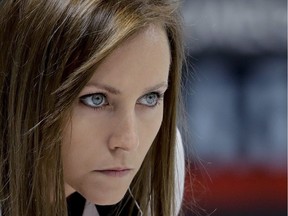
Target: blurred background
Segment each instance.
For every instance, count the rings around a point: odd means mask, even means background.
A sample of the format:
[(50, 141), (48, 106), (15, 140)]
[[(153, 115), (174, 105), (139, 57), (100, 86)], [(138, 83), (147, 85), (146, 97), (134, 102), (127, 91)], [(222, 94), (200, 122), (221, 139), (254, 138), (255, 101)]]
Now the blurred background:
[[(205, 211), (198, 209), (199, 215), (232, 216), (287, 216), (287, 210), (287, 54), (287, 0), (185, 0), (182, 6), (184, 25), (187, 63), (183, 76), (185, 87), (184, 96), (187, 113), (187, 120), (189, 135), (186, 141), (188, 145), (186, 159), (193, 163), (199, 159), (202, 165), (198, 168), (191, 166), (187, 174), (185, 197), (185, 216), (196, 215), (193, 198), (194, 193), (199, 204)], [(195, 151), (199, 158), (195, 157)]]

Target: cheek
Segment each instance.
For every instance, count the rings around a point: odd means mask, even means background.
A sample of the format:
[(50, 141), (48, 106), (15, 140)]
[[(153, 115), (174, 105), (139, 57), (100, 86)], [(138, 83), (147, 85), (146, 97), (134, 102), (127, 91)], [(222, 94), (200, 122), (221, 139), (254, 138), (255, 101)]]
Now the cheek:
[[(63, 153), (68, 152), (73, 155), (74, 154), (78, 154), (79, 156), (83, 154), (95, 152), (95, 149), (99, 149), (99, 143), (103, 142), (103, 138), (105, 135), (106, 128), (105, 124), (106, 120), (105, 116), (101, 115), (95, 115), (93, 110), (88, 109), (78, 105), (75, 105), (71, 118), (64, 130), (63, 139), (63, 147), (62, 149)], [(68, 153), (65, 155), (68, 156)]]
[(71, 176), (75, 174), (79, 175), (81, 171), (85, 170), (87, 168), (87, 164), (89, 156), (89, 152), (94, 152), (95, 150), (90, 148), (95, 147), (97, 143), (91, 143), (92, 138), (90, 134), (92, 133), (88, 129), (89, 125), (85, 124), (81, 122), (77, 121), (77, 119), (73, 118), (70, 123), (65, 127), (63, 132), (62, 149), (61, 149), (64, 173), (64, 176)]
[(61, 149), (63, 168), (65, 186), (65, 190), (66, 195), (70, 194), (69, 190), (66, 191), (66, 187), (67, 188), (71, 186), (74, 190), (80, 191), (81, 187), (86, 184), (87, 174), (93, 170), (98, 168), (99, 164), (101, 165), (103, 158), (107, 154), (107, 150), (105, 149), (105, 145), (103, 145), (103, 132), (98, 125), (96, 120), (91, 121), (91, 116), (87, 117), (87, 115), (73, 115), (71, 120), (69, 124), (67, 124), (63, 131), (63, 137)]
[(163, 117), (163, 110), (161, 106), (154, 115), (149, 116), (149, 118), (145, 120), (142, 121), (141, 128), (141, 138), (140, 143), (142, 143), (141, 148), (144, 149), (139, 151), (144, 151), (145, 153), (146, 154), (151, 146), (159, 130), (162, 123)]
[(64, 169), (68, 170), (73, 169), (73, 165), (76, 170), (76, 168), (82, 166), (81, 169), (85, 168), (88, 164), (91, 158), (97, 158), (97, 154), (103, 150), (103, 145), (99, 145), (103, 142), (103, 130), (100, 130), (100, 126), (93, 121), (94, 120), (85, 116), (78, 117), (78, 115), (74, 115), (72, 119), (70, 124), (67, 125), (63, 132), (62, 149), (62, 154)]

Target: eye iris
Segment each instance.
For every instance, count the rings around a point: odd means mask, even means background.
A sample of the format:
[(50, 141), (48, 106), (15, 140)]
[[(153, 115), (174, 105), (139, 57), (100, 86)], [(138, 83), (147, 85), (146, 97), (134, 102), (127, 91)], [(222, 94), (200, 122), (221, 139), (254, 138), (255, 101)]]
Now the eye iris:
[(154, 105), (157, 101), (157, 95), (155, 94), (150, 94), (146, 96), (147, 103), (150, 105)]
[(93, 95), (92, 97), (92, 101), (94, 105), (101, 105), (103, 103), (104, 99), (102, 95)]

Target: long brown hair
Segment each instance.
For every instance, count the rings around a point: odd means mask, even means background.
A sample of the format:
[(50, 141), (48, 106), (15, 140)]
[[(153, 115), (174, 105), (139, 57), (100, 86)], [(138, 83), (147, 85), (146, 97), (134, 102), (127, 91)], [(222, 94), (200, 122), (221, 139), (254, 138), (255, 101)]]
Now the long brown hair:
[(136, 33), (152, 24), (159, 25), (166, 30), (171, 50), (171, 66), (169, 76), (169, 87), (165, 95), (163, 123), (139, 171), (131, 184), (131, 189), (146, 216), (149, 207), (152, 215), (157, 216), (166, 216), (174, 214), (174, 172), (175, 142), (177, 118), (177, 106), (179, 97), (180, 75), (183, 53), (178, 3), (165, 0), (60, 0), (1, 0), (0, 5), (0, 204), (3, 216), (28, 216), (35, 215), (44, 216), (67, 215), (66, 202), (65, 198), (61, 157), (61, 144), (63, 123), (69, 113), (71, 105), (103, 59), (124, 41)]

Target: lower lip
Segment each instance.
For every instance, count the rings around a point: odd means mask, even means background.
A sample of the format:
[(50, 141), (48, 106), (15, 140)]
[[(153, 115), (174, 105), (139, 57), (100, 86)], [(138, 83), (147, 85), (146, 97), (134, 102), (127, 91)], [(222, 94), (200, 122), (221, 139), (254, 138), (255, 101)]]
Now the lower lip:
[(127, 175), (132, 171), (128, 169), (126, 170), (106, 170), (96, 171), (107, 176), (114, 177), (123, 177)]

